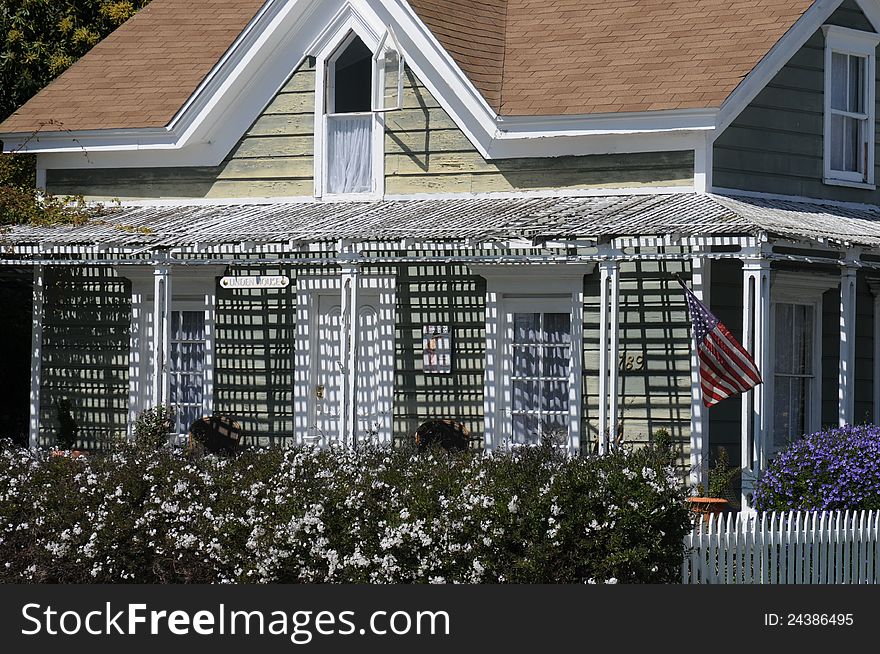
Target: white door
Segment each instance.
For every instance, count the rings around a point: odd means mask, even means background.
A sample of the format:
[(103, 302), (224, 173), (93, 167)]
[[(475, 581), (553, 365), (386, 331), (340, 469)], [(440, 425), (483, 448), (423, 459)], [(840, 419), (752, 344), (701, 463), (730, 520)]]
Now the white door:
[[(312, 372), (309, 441), (323, 446), (342, 443), (339, 431), (341, 406), (342, 372), (340, 333), (341, 323), (341, 303), (338, 295), (318, 294), (314, 316), (314, 340), (311, 345)], [(359, 336), (357, 382), (357, 434), (359, 442), (369, 439), (387, 442), (390, 438), (391, 385), (376, 382), (383, 376), (382, 372), (393, 359), (393, 347), (380, 328), (379, 295), (363, 290), (359, 298), (358, 319)]]

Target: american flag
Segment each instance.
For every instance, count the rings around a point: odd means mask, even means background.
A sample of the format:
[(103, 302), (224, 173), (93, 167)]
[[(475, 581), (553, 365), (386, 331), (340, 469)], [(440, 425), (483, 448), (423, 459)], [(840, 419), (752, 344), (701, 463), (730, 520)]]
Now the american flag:
[(684, 289), (696, 342), (703, 402), (706, 407), (710, 407), (727, 398), (747, 391), (762, 382), (761, 375), (751, 356), (729, 331), (690, 290), (681, 279), (677, 279)]

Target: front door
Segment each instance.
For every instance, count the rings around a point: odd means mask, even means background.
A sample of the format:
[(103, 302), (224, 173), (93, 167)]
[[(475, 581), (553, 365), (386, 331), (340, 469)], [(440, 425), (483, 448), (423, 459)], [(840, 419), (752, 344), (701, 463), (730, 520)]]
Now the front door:
[[(313, 314), (314, 336), (310, 349), (315, 354), (311, 358), (312, 398), (309, 414), (310, 427), (307, 440), (320, 445), (343, 444), (340, 434), (340, 415), (343, 384), (340, 335), (341, 325), (341, 301), (338, 293), (322, 294), (316, 297), (316, 310)], [(393, 348), (389, 339), (382, 337), (383, 332), (380, 328), (379, 294), (364, 290), (360, 292), (357, 327), (359, 332), (357, 360), (357, 434), (359, 442), (367, 440), (386, 442), (391, 438), (391, 385), (376, 382), (383, 377), (383, 369), (393, 358)]]

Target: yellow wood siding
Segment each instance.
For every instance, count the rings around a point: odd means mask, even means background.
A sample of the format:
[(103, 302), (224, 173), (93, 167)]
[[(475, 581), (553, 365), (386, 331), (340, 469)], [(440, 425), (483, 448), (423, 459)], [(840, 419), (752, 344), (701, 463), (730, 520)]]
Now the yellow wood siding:
[(693, 152), (670, 152), (485, 160), (412, 71), (407, 71), (403, 111), (386, 113), (385, 177), (386, 195), (449, 192), (465, 192), (472, 193), (530, 190), (616, 188), (652, 186), (690, 186), (693, 182)]

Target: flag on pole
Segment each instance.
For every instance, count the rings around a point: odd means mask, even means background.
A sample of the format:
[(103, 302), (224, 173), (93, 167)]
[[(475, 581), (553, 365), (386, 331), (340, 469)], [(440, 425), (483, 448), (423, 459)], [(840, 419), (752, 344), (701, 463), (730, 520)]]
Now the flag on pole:
[(751, 356), (729, 331), (694, 294), (678, 276), (675, 277), (684, 289), (696, 344), (703, 403), (706, 407), (710, 407), (727, 398), (747, 391), (762, 382), (761, 374)]

